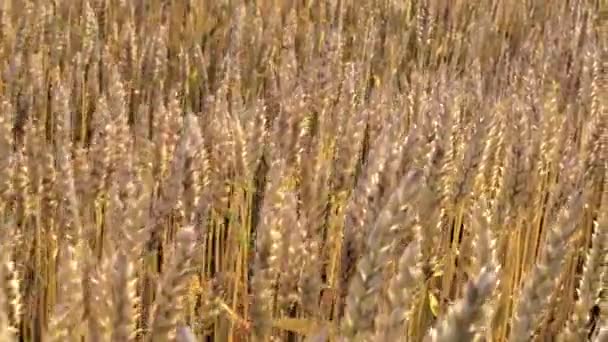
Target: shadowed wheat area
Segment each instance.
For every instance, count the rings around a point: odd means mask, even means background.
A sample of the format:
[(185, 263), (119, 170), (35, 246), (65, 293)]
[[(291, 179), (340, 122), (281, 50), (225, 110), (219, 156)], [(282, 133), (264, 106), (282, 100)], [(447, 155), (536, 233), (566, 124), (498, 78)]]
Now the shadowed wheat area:
[(405, 0), (0, 0), (0, 341), (254, 341), (418, 341), (425, 342), (462, 341), (608, 341), (608, 2), (604, 0), (521, 1)]

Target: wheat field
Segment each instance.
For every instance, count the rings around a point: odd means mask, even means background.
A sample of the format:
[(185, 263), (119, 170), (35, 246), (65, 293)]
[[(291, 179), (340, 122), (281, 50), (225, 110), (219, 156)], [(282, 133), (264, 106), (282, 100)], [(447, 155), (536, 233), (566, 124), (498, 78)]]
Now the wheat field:
[(0, 342), (19, 341), (257, 341), (419, 341), (423, 342), (472, 341), (608, 341), (608, 1), (604, 0), (416, 0), (0, 0)]

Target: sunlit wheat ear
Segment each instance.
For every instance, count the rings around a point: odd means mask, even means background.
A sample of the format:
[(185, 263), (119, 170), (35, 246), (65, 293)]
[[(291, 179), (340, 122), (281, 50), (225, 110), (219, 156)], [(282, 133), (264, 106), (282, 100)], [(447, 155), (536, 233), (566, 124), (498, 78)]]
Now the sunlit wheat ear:
[(396, 272), (390, 281), (387, 292), (388, 300), (387, 313), (381, 313), (377, 318), (375, 339), (379, 341), (396, 340), (403, 336), (407, 336), (407, 323), (410, 318), (413, 299), (417, 293), (416, 288), (422, 280), (422, 274), (420, 266), (420, 244), (418, 240), (414, 240), (406, 248), (399, 259)]
[(57, 302), (53, 310), (48, 328), (47, 337), (49, 341), (73, 341), (82, 337), (83, 295), (81, 277), (81, 269), (78, 263), (78, 249), (68, 244), (62, 247), (58, 256), (59, 270), (57, 277)]
[(84, 229), (79, 207), (80, 205), (77, 195), (74, 174), (74, 170), (72, 164), (72, 141), (71, 137), (72, 131), (72, 123), (71, 114), (69, 108), (69, 99), (68, 90), (62, 82), (57, 85), (58, 89), (54, 95), (56, 123), (55, 132), (57, 138), (56, 157), (59, 166), (58, 169), (62, 176), (59, 180), (58, 186), (63, 195), (66, 200), (66, 207), (70, 215), (69, 222), (71, 229), (70, 233), (77, 239), (81, 238)]
[(303, 310), (314, 317), (319, 315), (319, 303), (318, 305), (321, 290), (323, 283), (318, 271), (321, 258), (319, 255), (320, 245), (320, 239), (315, 236), (309, 238), (307, 242), (305, 242), (303, 247), (304, 251), (302, 255), (306, 261), (302, 268), (302, 274), (299, 280), (298, 287), (300, 294), (300, 301), (302, 304)]
[(561, 266), (567, 247), (569, 237), (573, 234), (577, 227), (577, 221), (581, 208), (581, 195), (575, 192), (570, 198), (567, 204), (560, 210), (559, 217), (551, 227), (546, 239), (544, 248), (539, 260), (531, 271), (530, 276), (525, 282), (518, 299), (512, 324), (512, 329), (508, 341), (516, 342), (529, 340), (536, 328), (544, 307), (548, 302), (555, 285), (557, 277), (561, 270)]
[[(601, 289), (597, 301), (598, 306), (600, 310), (599, 316), (599, 320), (605, 322), (608, 315), (608, 296), (606, 290), (608, 287), (608, 264), (605, 256), (608, 255), (608, 245), (605, 245), (601, 253), (604, 256), (599, 266), (600, 280), (600, 285)], [(604, 214), (608, 205), (608, 177), (604, 177), (603, 183), (602, 204), (600, 208)], [(600, 226), (596, 227), (604, 234), (607, 228), (605, 227), (608, 224), (607, 220), (607, 215), (603, 214), (598, 224), (605, 226), (603, 228)], [(605, 323), (604, 328), (608, 329)]]
[(342, 248), (341, 269), (341, 287), (342, 295), (345, 295), (357, 261), (363, 251), (364, 239), (364, 226), (371, 215), (370, 212), (377, 210), (377, 203), (373, 203), (379, 192), (379, 188), (380, 176), (383, 172), (387, 164), (387, 160), (389, 156), (390, 148), (388, 129), (387, 127), (385, 133), (378, 138), (374, 148), (375, 150), (368, 161), (364, 174), (360, 177), (350, 201), (346, 208), (345, 217), (344, 240)]
[(5, 289), (4, 279), (10, 277), (10, 274), (6, 274), (7, 268), (3, 266), (10, 262), (6, 248), (3, 241), (0, 240), (0, 247), (3, 249), (0, 253), (0, 328), (0, 339), (7, 341), (13, 341), (15, 337), (16, 328), (11, 321), (11, 305), (9, 295)]
[(0, 339), (7, 341), (11, 341), (14, 339), (13, 328), (10, 326), (7, 313), (4, 308), (6, 305), (6, 297), (5, 297), (2, 289), (0, 289), (0, 304), (2, 308), (0, 312)]
[(456, 192), (455, 198), (458, 200), (463, 200), (460, 198), (466, 198), (472, 192), (475, 181), (477, 175), (481, 173), (479, 169), (483, 158), (484, 150), (486, 146), (485, 140), (487, 135), (487, 123), (488, 119), (482, 117), (479, 121), (472, 125), (474, 130), (465, 145), (467, 145), (457, 168), (458, 174), (456, 178), (455, 190)]
[(590, 315), (592, 308), (600, 295), (601, 287), (601, 263), (605, 262), (602, 256), (608, 248), (608, 215), (603, 214), (599, 222), (594, 223), (594, 230), (591, 241), (591, 248), (586, 257), (581, 280), (577, 289), (578, 298), (575, 304), (574, 311), (561, 334), (558, 338), (562, 341), (569, 341), (584, 340), (589, 332), (588, 322), (593, 319)]
[(252, 289), (252, 302), (251, 311), (253, 335), (256, 341), (264, 341), (269, 338), (274, 308), (274, 300), (276, 281), (280, 267), (280, 257), (283, 250), (283, 236), (285, 228), (282, 224), (282, 217), (279, 216), (282, 203), (285, 197), (284, 191), (281, 187), (283, 180), (283, 168), (285, 164), (283, 160), (277, 160), (270, 166), (270, 182), (265, 192), (262, 213), (262, 220), (256, 232), (255, 258), (253, 266)]
[(586, 134), (586, 138), (583, 143), (583, 153), (582, 163), (584, 163), (585, 176), (585, 180), (593, 180), (601, 174), (602, 164), (602, 148), (603, 150), (602, 136), (608, 129), (608, 120), (596, 117), (592, 117), (585, 127)]
[(160, 163), (167, 162), (167, 168), (164, 177), (157, 181), (157, 191), (159, 196), (159, 200), (153, 203), (152, 213), (152, 217), (149, 223), (152, 228), (160, 220), (170, 213), (173, 208), (182, 198), (184, 191), (183, 185), (184, 179), (185, 165), (188, 149), (188, 138), (185, 133), (180, 136), (171, 138), (171, 140), (176, 139), (171, 146), (161, 147), (161, 150), (168, 154), (164, 147), (171, 149), (170, 154), (162, 157)]
[(13, 111), (13, 107), (10, 102), (3, 97), (0, 97), (0, 111), (5, 114), (0, 116), (0, 193), (0, 197), (4, 203), (8, 203), (9, 197), (8, 198), (13, 186), (11, 181), (13, 172), (12, 161), (15, 158), (11, 152), (13, 148), (13, 123), (11, 119)]
[(491, 228), (491, 218), (489, 215), (489, 210), (484, 197), (473, 206), (471, 216), (470, 214), (474, 237), (473, 238), (471, 255), (475, 271), (479, 272), (484, 267), (491, 265), (491, 267), (498, 267), (498, 262), (496, 252), (496, 243), (495, 234)]
[[(7, 258), (6, 260), (0, 259), (2, 271), (0, 271), (0, 282), (4, 282), (4, 284), (0, 286), (3, 287), (0, 291), (3, 291), (4, 300), (6, 301), (6, 312), (8, 315), (11, 333), (16, 333), (19, 326), (21, 324), (23, 312), (23, 303), (21, 283), (21, 276), (15, 266), (15, 262)], [(0, 306), (0, 310), (4, 310), (5, 306)], [(7, 248), (0, 244), (1, 248)]]
[(374, 319), (377, 312), (377, 300), (383, 278), (382, 271), (390, 254), (391, 247), (394, 243), (393, 239), (396, 232), (400, 227), (410, 225), (414, 219), (411, 212), (403, 209), (408, 202), (414, 200), (418, 190), (415, 184), (420, 178), (418, 172), (412, 172), (399, 182), (398, 186), (391, 194), (387, 203), (382, 209), (370, 230), (366, 243), (366, 252), (358, 261), (356, 270), (349, 285), (344, 316), (341, 327), (341, 331), (345, 338), (370, 338), (374, 330)]
[(127, 183), (123, 200), (113, 199), (111, 203), (122, 206), (122, 212), (117, 216), (121, 219), (107, 223), (116, 231), (117, 243), (117, 250), (112, 253), (113, 259), (112, 289), (113, 301), (113, 326), (112, 339), (116, 341), (125, 338), (135, 338), (136, 328), (134, 324), (138, 323), (137, 338), (142, 340), (145, 336), (145, 331), (149, 331), (149, 322), (154, 299), (151, 294), (158, 285), (158, 276), (149, 274), (157, 270), (140, 267), (147, 264), (146, 255), (151, 250), (158, 248), (152, 244), (158, 243), (160, 230), (157, 217), (162, 217), (163, 213), (158, 208), (151, 212), (149, 208), (153, 208), (158, 204), (152, 189), (152, 181), (145, 187), (139, 187), (140, 193), (136, 192), (134, 187), (141, 178), (140, 171), (136, 171), (137, 176), (131, 182)]
[(302, 271), (302, 267), (306, 262), (302, 257), (302, 248), (305, 242), (301, 233), (304, 228), (297, 219), (297, 200), (295, 194), (289, 190), (285, 195), (280, 213), (281, 217), (281, 223), (287, 227), (291, 227), (290, 229), (286, 229), (283, 235), (282, 249), (280, 259), (280, 270), (277, 298), (277, 305), (287, 313), (298, 300), (297, 285)]
[[(490, 216), (486, 197), (482, 195), (478, 202), (476, 202), (471, 210), (470, 218), (474, 236), (470, 246), (471, 262), (471, 271), (472, 275), (479, 274), (484, 268), (493, 270), (497, 279), (497, 286), (500, 276), (500, 264), (498, 260), (496, 232), (491, 225), (493, 218)], [(489, 295), (483, 307), (483, 318), (478, 320), (472, 325), (479, 338), (484, 335), (491, 336), (492, 332), (491, 327), (492, 320), (496, 312), (500, 295), (500, 291), (495, 291)]]
[[(421, 218), (427, 222), (422, 222), (425, 227), (420, 227), (419, 232), (421, 243), (421, 253), (426, 256), (435, 242), (439, 241), (440, 236), (438, 230), (441, 223), (441, 214), (444, 208), (439, 205), (441, 201), (441, 171), (445, 162), (445, 149), (443, 145), (445, 138), (440, 135), (442, 127), (442, 123), (438, 121), (432, 123), (434, 132), (429, 134), (435, 135), (429, 143), (428, 151), (425, 151), (422, 157), (423, 171), (425, 185), (427, 189), (423, 198), (426, 204), (419, 206), (428, 213)], [(420, 144), (424, 148), (424, 144)]]
[(125, 103), (126, 95), (126, 90), (119, 72), (116, 67), (110, 68), (108, 96), (108, 108), (111, 116), (112, 126), (112, 133), (111, 138), (112, 140), (111, 151), (110, 170), (116, 170), (114, 174), (123, 168), (128, 167), (126, 159), (130, 151), (130, 146), (132, 142), (131, 130), (128, 124), (129, 117), (127, 111), (127, 104)]
[(112, 304), (114, 312), (113, 316), (111, 341), (116, 342), (130, 341), (135, 335), (135, 324), (137, 320), (137, 315), (136, 308), (137, 304), (136, 285), (137, 278), (135, 276), (134, 264), (127, 253), (118, 250), (118, 254), (113, 259), (114, 265), (111, 273)]
[(436, 330), (432, 329), (425, 339), (427, 341), (443, 341), (447, 342), (458, 341), (464, 342), (473, 340), (475, 333), (472, 328), (474, 323), (482, 316), (482, 306), (484, 301), (489, 297), (496, 285), (496, 273), (491, 269), (487, 268), (483, 268), (478, 277), (467, 285), (464, 293), (464, 297), (454, 304)]
[(148, 337), (148, 341), (170, 341), (175, 338), (176, 330), (182, 308), (183, 297), (186, 293), (188, 284), (188, 279), (193, 271), (192, 259), (195, 247), (196, 237), (193, 227), (183, 227), (178, 232), (176, 238), (176, 245), (166, 269), (161, 275), (156, 298), (149, 326), (150, 330)]
[(354, 186), (357, 164), (360, 157), (363, 140), (364, 135), (370, 113), (359, 105), (356, 94), (357, 90), (356, 83), (361, 74), (354, 65), (347, 65), (344, 83), (344, 93), (340, 96), (338, 105), (343, 109), (344, 113), (339, 118), (340, 121), (336, 130), (336, 152), (335, 154), (336, 164), (334, 168), (338, 172), (336, 182), (337, 191), (343, 191)]
[(84, 9), (84, 20), (83, 24), (84, 32), (82, 39), (82, 49), (83, 55), (86, 60), (90, 60), (92, 54), (97, 43), (99, 29), (96, 15), (91, 6), (90, 1), (86, 0), (83, 5)]
[(187, 131), (187, 149), (184, 176), (184, 197), (186, 209), (187, 220), (193, 223), (204, 220), (204, 209), (209, 203), (209, 195), (203, 196), (203, 190), (208, 186), (209, 168), (209, 163), (202, 136), (199, 122), (195, 116), (190, 113), (185, 118), (184, 126)]
[(90, 155), (91, 173), (90, 179), (91, 183), (91, 190), (89, 190), (93, 195), (98, 196), (102, 193), (103, 189), (107, 187), (112, 150), (111, 144), (112, 132), (112, 125), (107, 100), (102, 95), (97, 102), (96, 110), (92, 120), (93, 131), (92, 136), (92, 145), (89, 151)]
[(110, 337), (111, 321), (111, 314), (110, 309), (111, 301), (109, 280), (107, 276), (110, 270), (109, 260), (103, 258), (101, 262), (97, 263), (95, 257), (90, 253), (88, 253), (82, 274), (83, 302), (84, 313), (87, 320), (86, 331), (87, 338), (91, 341), (108, 341)]
[(245, 139), (245, 134), (243, 130), (242, 123), (239, 118), (236, 118), (231, 120), (230, 124), (232, 125), (231, 130), (231, 141), (232, 153), (236, 162), (237, 173), (242, 174), (243, 179), (241, 182), (245, 183), (249, 181), (253, 170), (250, 167), (247, 147), (247, 143)]
[(328, 185), (330, 169), (328, 165), (329, 161), (323, 158), (321, 144), (313, 139), (310, 150), (304, 157), (310, 161), (302, 164), (302, 185), (300, 189), (300, 197), (302, 214), (299, 221), (301, 229), (298, 233), (302, 242), (298, 250), (299, 256), (305, 263), (301, 266), (302, 272), (298, 286), (303, 310), (314, 316), (321, 314), (318, 310), (319, 298), (322, 281), (319, 269), (323, 259), (320, 253), (324, 241), (318, 233), (323, 224), (326, 209), (330, 201)]

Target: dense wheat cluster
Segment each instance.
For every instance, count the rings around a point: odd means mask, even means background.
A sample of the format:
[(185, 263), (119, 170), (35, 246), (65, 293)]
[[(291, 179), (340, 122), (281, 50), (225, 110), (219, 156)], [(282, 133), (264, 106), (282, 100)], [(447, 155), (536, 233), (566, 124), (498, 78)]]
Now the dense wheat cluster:
[(608, 3), (604, 0), (519, 1), (409, 0), (0, 0), (0, 341), (427, 341), (608, 341)]

